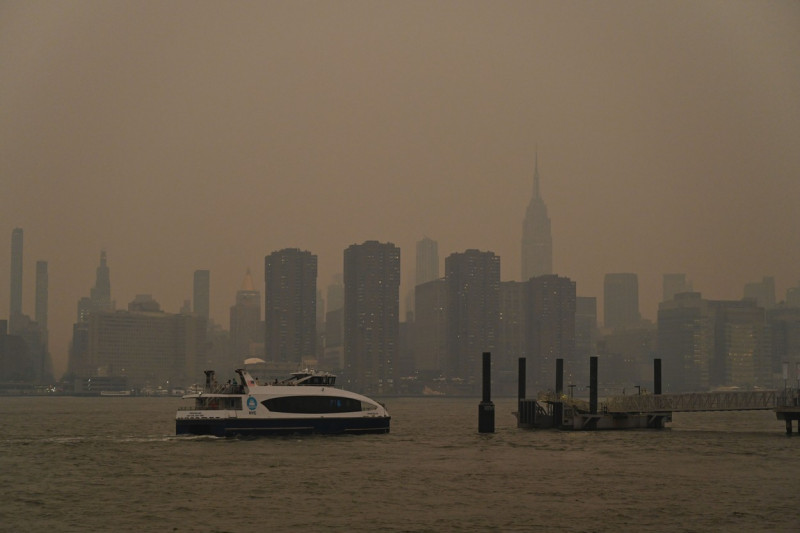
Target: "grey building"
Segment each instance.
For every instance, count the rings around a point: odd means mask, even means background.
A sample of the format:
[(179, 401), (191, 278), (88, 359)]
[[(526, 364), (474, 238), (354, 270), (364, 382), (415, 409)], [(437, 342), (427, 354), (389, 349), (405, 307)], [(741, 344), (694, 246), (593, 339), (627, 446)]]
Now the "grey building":
[(399, 298), (400, 276), (400, 249), (393, 244), (367, 241), (361, 244), (353, 244), (344, 251), (344, 361), (346, 375), (354, 389), (368, 393), (381, 393), (394, 391), (395, 366), (399, 348)]
[(526, 210), (522, 230), (521, 255), (521, 281), (526, 281), (532, 277), (553, 274), (552, 242), (551, 225), (546, 206), (540, 194), (540, 179), (538, 169), (538, 153), (535, 160), (533, 194)]
[(265, 360), (274, 363), (293, 363), (300, 366), (307, 360), (311, 365), (317, 358), (316, 345), (317, 337), (316, 322), (317, 306), (316, 302), (317, 256), (308, 251), (302, 251), (296, 248), (288, 248), (273, 252), (265, 258)]
[(604, 276), (604, 324), (606, 328), (612, 329), (638, 326), (641, 320), (639, 309), (638, 282), (638, 276), (634, 273), (611, 273)]
[(445, 259), (445, 277), (447, 285), (447, 356), (444, 369), (448, 377), (463, 379), (468, 386), (478, 391), (481, 381), (481, 370), (482, 352), (493, 352), (498, 344), (500, 300), (500, 257), (489, 251), (484, 252), (473, 249), (460, 253), (453, 253)]

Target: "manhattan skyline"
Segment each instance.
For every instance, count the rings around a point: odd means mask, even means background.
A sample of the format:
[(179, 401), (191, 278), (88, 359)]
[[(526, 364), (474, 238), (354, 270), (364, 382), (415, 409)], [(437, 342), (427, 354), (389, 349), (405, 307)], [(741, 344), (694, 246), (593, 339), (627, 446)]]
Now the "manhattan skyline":
[(16, 226), (25, 230), (22, 313), (34, 317), (36, 261), (48, 261), (50, 350), (58, 377), (63, 370), (77, 302), (94, 286), (98, 252), (107, 250), (113, 300), (124, 306), (139, 294), (152, 294), (168, 312), (177, 312), (191, 295), (194, 271), (211, 271), (210, 317), (225, 328), (246, 268), (261, 281), (264, 256), (286, 247), (307, 250), (319, 257), (317, 285), (323, 291), (342, 270), (346, 247), (370, 240), (395, 243), (401, 250), (401, 298), (413, 287), (416, 242), (426, 235), (438, 242), (440, 260), (473, 248), (499, 255), (502, 281), (519, 279), (521, 225), (530, 196), (537, 151), (542, 194), (552, 223), (553, 273), (575, 280), (578, 295), (602, 298), (605, 273), (637, 273), (642, 317), (655, 320), (663, 273), (684, 272), (705, 299), (740, 299), (744, 285), (774, 275), (778, 301), (800, 280), (800, 66), (800, 6), (796, 3), (701, 2), (580, 4), (457, 2), (374, 4), (369, 2), (228, 4), (180, 1), (168, 4), (49, 3), (5, 2), (0, 9), (0, 164), (1, 302), (9, 302), (10, 234)]

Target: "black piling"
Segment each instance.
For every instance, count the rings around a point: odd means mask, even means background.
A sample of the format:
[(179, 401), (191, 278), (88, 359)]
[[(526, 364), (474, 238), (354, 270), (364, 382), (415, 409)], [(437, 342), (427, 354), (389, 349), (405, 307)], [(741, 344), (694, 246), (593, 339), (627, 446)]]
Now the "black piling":
[(590, 359), (590, 414), (597, 414), (598, 406), (598, 357), (593, 355)]
[(662, 362), (660, 358), (654, 358), (654, 376), (653, 395), (662, 395), (662, 368), (661, 364)]
[(561, 399), (563, 392), (563, 369), (564, 367), (562, 358), (556, 358), (556, 380), (555, 384), (556, 400), (553, 404), (553, 422), (555, 427), (561, 427), (563, 420), (563, 403)]
[(518, 402), (525, 399), (526, 395), (526, 358), (518, 358)]
[(479, 433), (494, 433), (495, 427), (495, 420), (494, 405), (491, 399), (491, 356), (490, 352), (483, 352), (483, 361), (482, 376), (483, 374), (482, 400), (479, 406)]

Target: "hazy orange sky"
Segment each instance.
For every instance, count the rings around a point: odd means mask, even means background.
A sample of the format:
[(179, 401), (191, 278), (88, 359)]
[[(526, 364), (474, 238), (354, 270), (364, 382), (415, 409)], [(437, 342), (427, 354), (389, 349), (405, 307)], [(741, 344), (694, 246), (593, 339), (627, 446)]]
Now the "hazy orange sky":
[(193, 270), (211, 269), (212, 318), (228, 329), (228, 312), (248, 267), (262, 292), (264, 255), (287, 246), (317, 253), (321, 290), (342, 267), (345, 247), (371, 239), (393, 242), (401, 248), (405, 296), (412, 284), (416, 242), (426, 235), (438, 241), (441, 258), (473, 247), (500, 255), (503, 280), (519, 279), (522, 218), (531, 195), (534, 158), (537, 147), (543, 194), (552, 222), (555, 271), (576, 281), (579, 296), (597, 296), (601, 312), (604, 273), (638, 272), (642, 315), (655, 320), (663, 272), (684, 272), (706, 298), (739, 299), (745, 283), (775, 275), (779, 301), (800, 279), (800, 1), (674, 1), (667, 2), (405, 1), (224, 2), (220, 1), (2, 1), (0, 13), (0, 319), (8, 315), (11, 229), (24, 228), (24, 313), (33, 316), (35, 261), (49, 261), (51, 350), (59, 377), (63, 371), (78, 299), (90, 293), (101, 248), (107, 249), (113, 298), (122, 309), (139, 293), (150, 293), (170, 313), (191, 297)]

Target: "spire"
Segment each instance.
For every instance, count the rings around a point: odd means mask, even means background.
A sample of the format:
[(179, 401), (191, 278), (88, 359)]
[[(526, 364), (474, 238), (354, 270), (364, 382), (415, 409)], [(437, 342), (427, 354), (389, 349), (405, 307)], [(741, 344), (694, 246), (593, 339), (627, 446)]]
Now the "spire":
[(251, 274), (250, 269), (248, 268), (244, 279), (241, 288), (242, 291), (255, 291), (254, 286)]
[(535, 155), (534, 185), (534, 198), (540, 198), (540, 179), (538, 171), (538, 148)]

